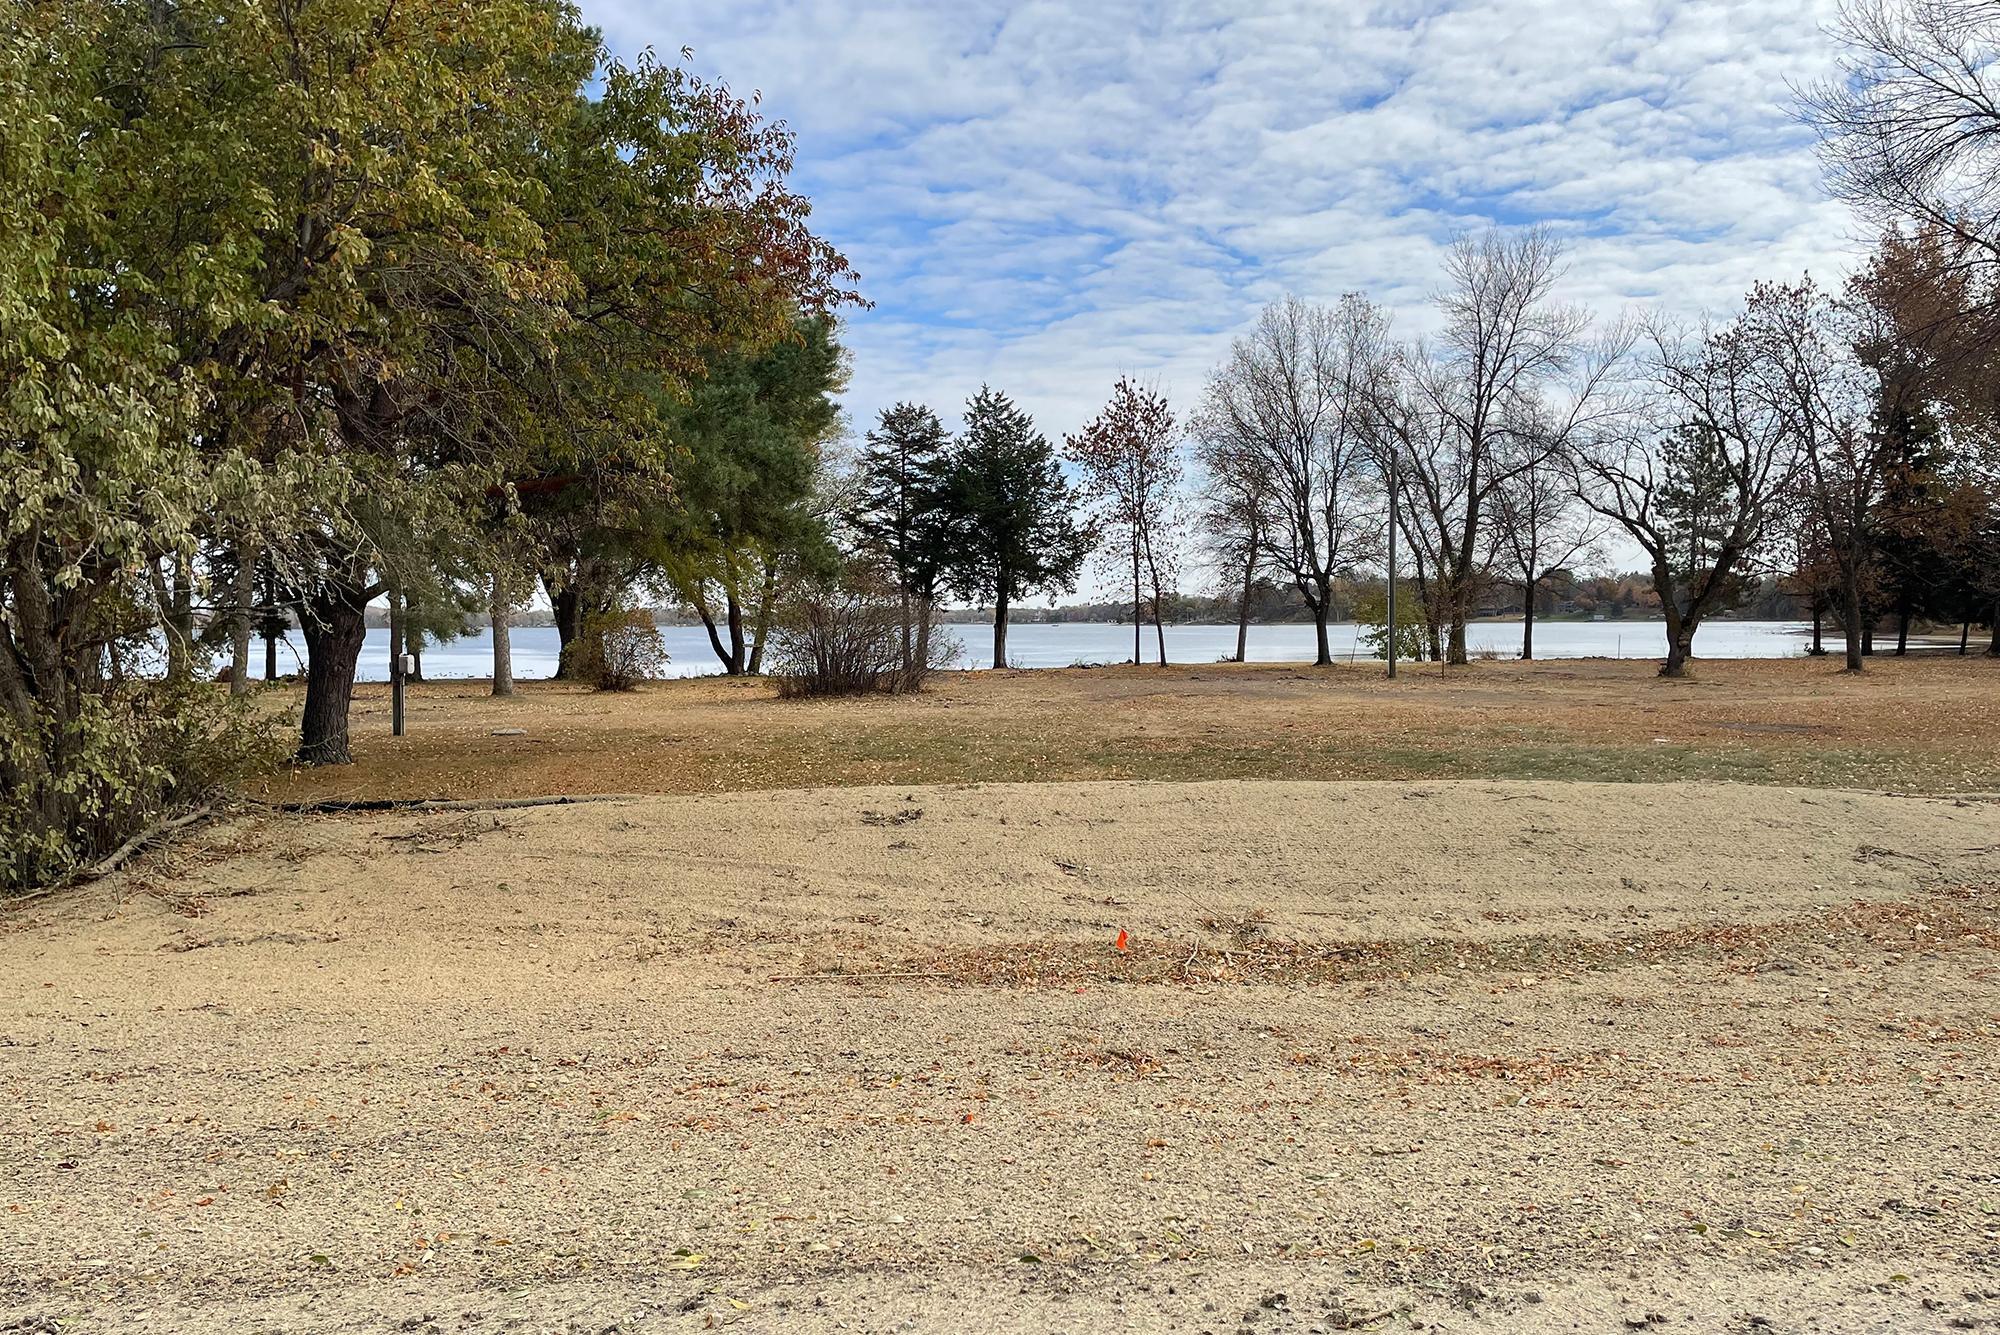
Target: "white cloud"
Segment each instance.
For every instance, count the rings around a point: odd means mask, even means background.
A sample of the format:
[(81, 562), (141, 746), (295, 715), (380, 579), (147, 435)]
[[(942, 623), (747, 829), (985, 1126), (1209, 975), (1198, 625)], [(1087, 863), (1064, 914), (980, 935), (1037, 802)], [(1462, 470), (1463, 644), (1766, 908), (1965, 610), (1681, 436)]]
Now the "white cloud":
[(1128, 0), (937, 3), (932, 0), (583, 0), (617, 50), (694, 48), (694, 66), (749, 92), (799, 134), (798, 183), (813, 197), (818, 228), (849, 254), (875, 307), (851, 319), (854, 375), (847, 406), (858, 429), (896, 399), (927, 400), (949, 420), (982, 380), (1013, 393), (1054, 436), (1089, 418), (1121, 372), (1155, 378), (1186, 409), (1210, 366), (1262, 303), (1289, 290), (1320, 300), (1361, 289), (1396, 309), (1399, 329), (1424, 329), (1442, 243), (1461, 228), (1552, 219), (1572, 237), (1568, 295), (1611, 313), (1638, 302), (1684, 314), (1729, 306), (1756, 278), (1844, 272), (1854, 253), (1850, 220), (1821, 193), (1809, 137), (1791, 116), (1789, 86), (1830, 69), (1829, 0), (1497, 0), (1440, 6), (1405, 0)]

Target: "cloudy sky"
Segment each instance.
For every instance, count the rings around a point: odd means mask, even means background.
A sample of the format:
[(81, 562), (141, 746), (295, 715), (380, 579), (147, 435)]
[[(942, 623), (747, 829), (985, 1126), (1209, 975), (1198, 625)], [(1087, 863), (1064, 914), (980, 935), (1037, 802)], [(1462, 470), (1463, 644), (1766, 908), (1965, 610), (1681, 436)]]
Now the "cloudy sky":
[(1361, 289), (1395, 309), (1401, 330), (1421, 331), (1442, 245), (1460, 229), (1550, 220), (1570, 238), (1569, 294), (1607, 311), (1649, 302), (1688, 312), (1727, 306), (1755, 277), (1843, 273), (1856, 249), (1852, 223), (1821, 193), (1808, 135), (1790, 118), (1788, 84), (1820, 75), (1831, 62), (1821, 0), (1518, 0), (1449, 4), (1411, 0), (1183, 0), (1155, 3), (953, 0), (582, 0), (618, 51), (693, 49), (693, 66), (749, 94), (798, 133), (798, 182), (814, 201), (818, 228), (851, 257), (874, 308), (851, 318), (854, 377), (847, 404), (857, 430), (897, 398), (931, 402), (947, 419), (982, 380), (1014, 394), (1053, 436), (1087, 420), (1121, 372), (1157, 379), (1184, 408), (1196, 398), (1205, 372), (1263, 303), (1289, 290), (1323, 301)]

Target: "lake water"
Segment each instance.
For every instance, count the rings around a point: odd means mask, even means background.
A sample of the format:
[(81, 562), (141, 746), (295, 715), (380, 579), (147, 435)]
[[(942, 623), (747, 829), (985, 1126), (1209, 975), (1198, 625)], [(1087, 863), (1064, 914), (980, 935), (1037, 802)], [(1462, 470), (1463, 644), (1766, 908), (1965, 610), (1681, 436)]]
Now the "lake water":
[[(1019, 624), (1009, 628), (1009, 656), (1015, 666), (1033, 668), (1131, 661), (1132, 627), (1108, 623)], [(1591, 623), (1559, 622), (1537, 623), (1535, 645), (1537, 658), (1656, 658), (1664, 654), (1664, 631), (1661, 622), (1628, 621)], [(1696, 655), (1717, 658), (1778, 658), (1802, 654), (1809, 626), (1799, 622), (1715, 621), (1704, 625), (1696, 637)], [(490, 633), (481, 633), (424, 649), (424, 667), (427, 678), (484, 677), (491, 673)], [(1166, 631), (1170, 661), (1186, 664), (1212, 663), (1234, 652), (1236, 632), (1234, 625), (1170, 625)], [(1311, 662), (1314, 656), (1314, 631), (1310, 623), (1251, 627), (1248, 657), (1254, 662)], [(514, 672), (521, 680), (551, 677), (557, 662), (558, 638), (553, 627), (520, 627), (511, 632)], [(721, 671), (701, 626), (660, 628), (670, 659), (668, 676), (690, 676)], [(960, 648), (958, 667), (991, 667), (991, 627), (956, 625), (942, 629)], [(1506, 659), (1518, 656), (1522, 628), (1516, 623), (1486, 623), (1468, 628), (1470, 650), (1491, 649)], [(370, 629), (361, 655), (360, 678), (371, 682), (388, 679), (387, 629)], [(1358, 627), (1346, 623), (1330, 627), (1331, 648), (1339, 661), (1367, 658), (1357, 647)], [(299, 671), (304, 651), (296, 633), (280, 650), (280, 671)], [(1156, 643), (1150, 626), (1145, 633), (1146, 658), (1152, 662)], [(262, 668), (262, 644), (253, 648), (253, 663)]]

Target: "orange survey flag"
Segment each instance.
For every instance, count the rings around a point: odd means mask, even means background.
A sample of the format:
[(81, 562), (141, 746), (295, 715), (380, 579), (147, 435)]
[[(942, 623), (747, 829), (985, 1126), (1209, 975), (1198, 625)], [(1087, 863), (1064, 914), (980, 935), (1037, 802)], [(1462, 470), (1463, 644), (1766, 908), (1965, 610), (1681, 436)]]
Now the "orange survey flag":
[(1115, 941), (1115, 948), (1122, 952), (1126, 951), (1128, 939), (1126, 930), (1121, 929)]

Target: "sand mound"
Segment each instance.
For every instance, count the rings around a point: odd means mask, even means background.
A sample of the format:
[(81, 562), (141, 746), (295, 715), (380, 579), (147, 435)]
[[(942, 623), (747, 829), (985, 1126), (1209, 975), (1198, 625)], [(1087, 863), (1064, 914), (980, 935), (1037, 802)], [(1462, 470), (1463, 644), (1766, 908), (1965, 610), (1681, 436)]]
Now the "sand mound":
[(0, 1314), (59, 1317), (65, 1330), (267, 1324), (293, 1332), (434, 1316), (436, 1330), (675, 1328), (712, 1318), (756, 1329), (884, 1329), (978, 1310), (1026, 1329), (1222, 1329), (1253, 1305), (1262, 1329), (1307, 1328), (1384, 1311), (1513, 1330), (1657, 1311), (1704, 1325), (1844, 1308), (1894, 1325), (1928, 1296), (1956, 1311), (1999, 1255), (2000, 1019), (1994, 1012), (2000, 805), (1768, 787), (1484, 783), (1116, 784), (806, 790), (483, 812), (246, 819), (205, 833), (105, 884), (0, 915), (0, 1090)]

